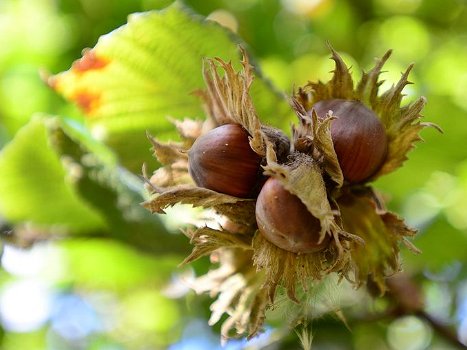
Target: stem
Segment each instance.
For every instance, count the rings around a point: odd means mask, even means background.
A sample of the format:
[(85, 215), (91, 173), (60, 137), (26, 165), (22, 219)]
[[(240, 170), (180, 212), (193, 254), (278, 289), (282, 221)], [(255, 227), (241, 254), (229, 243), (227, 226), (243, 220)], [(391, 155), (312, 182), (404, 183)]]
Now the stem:
[(467, 349), (467, 345), (462, 343), (458, 338), (456, 334), (448, 326), (422, 310), (414, 313), (417, 316), (429, 323), (434, 330), (441, 336), (446, 340), (453, 345), (462, 349)]

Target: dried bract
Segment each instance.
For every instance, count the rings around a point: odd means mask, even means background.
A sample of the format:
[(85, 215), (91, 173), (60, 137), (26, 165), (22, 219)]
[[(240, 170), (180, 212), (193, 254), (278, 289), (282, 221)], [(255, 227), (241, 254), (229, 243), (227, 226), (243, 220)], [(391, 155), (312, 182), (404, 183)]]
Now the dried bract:
[[(387, 211), (382, 200), (367, 183), (401, 166), (414, 142), (420, 139), (418, 132), (429, 124), (420, 122), (420, 113), (425, 103), (423, 97), (408, 106), (401, 107), (402, 89), (408, 82), (409, 67), (397, 84), (383, 94), (378, 94), (380, 72), (390, 52), (377, 62), (375, 68), (363, 74), (361, 81), (354, 84), (348, 69), (338, 54), (332, 49), (332, 57), (336, 66), (332, 79), (328, 83), (311, 82), (298, 90), (291, 99), (291, 106), (298, 118), (290, 140), (282, 131), (260, 123), (249, 93), (255, 75), (243, 50), (242, 70), (236, 72), (231, 64), (219, 59), (205, 59), (203, 72), (207, 90), (196, 92), (202, 99), (209, 118), (204, 123), (186, 120), (175, 123), (183, 139), (178, 143), (163, 143), (151, 137), (155, 155), (162, 165), (148, 180), (151, 197), (144, 205), (154, 213), (163, 213), (165, 208), (180, 203), (203, 207), (215, 212), (220, 224), (216, 229), (206, 226), (190, 228), (184, 231), (193, 245), (193, 250), (183, 263), (189, 263), (206, 255), (220, 265), (195, 281), (192, 287), (198, 292), (207, 292), (218, 298), (211, 306), (212, 314), (210, 325), (218, 322), (224, 313), (228, 315), (222, 326), (222, 338), (241, 335), (253, 336), (261, 330), (267, 310), (276, 306), (277, 295), (283, 292), (293, 301), (300, 305), (307, 302), (322, 280), (345, 279), (355, 287), (369, 283), (383, 293), (386, 289), (386, 278), (401, 270), (399, 252), (401, 243), (418, 252), (408, 239), (416, 234), (396, 215)], [(299, 314), (296, 321), (311, 315)]]

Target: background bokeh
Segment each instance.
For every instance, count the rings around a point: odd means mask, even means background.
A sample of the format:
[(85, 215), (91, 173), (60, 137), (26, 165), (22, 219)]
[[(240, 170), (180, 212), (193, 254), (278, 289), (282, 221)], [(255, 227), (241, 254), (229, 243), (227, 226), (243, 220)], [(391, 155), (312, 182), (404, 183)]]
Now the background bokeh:
[[(416, 63), (409, 79), (415, 84), (406, 86), (404, 104), (422, 94), (429, 100), (424, 115), (426, 120), (438, 124), (444, 131), (443, 135), (430, 128), (422, 132), (423, 140), (409, 155), (409, 161), (398, 171), (379, 180), (375, 185), (387, 198), (389, 207), (406, 218), (409, 224), (421, 230), (414, 242), (424, 253), (416, 256), (403, 249), (404, 269), (418, 282), (426, 298), (426, 311), (456, 332), (461, 340), (467, 343), (467, 1), (463, 0), (236, 0), (184, 1), (196, 12), (231, 28), (246, 42), (263, 74), (278, 88), (288, 93), (309, 80), (328, 80), (333, 66), (326, 43), (330, 42), (352, 68), (352, 73), (356, 79), (390, 48), (394, 53), (385, 67), (383, 90), (396, 82), (409, 64)], [(179, 224), (194, 213), (187, 208), (176, 208), (163, 218), (152, 218), (137, 210), (137, 220), (117, 219), (127, 212), (102, 201), (102, 213), (80, 203), (73, 192), (68, 198), (76, 204), (20, 202), (28, 209), (14, 210), (4, 202), (16, 199), (1, 183), (8, 176), (32, 178), (25, 192), (45, 191), (42, 182), (47, 173), (29, 165), (26, 158), (18, 171), (0, 174), (0, 222), (3, 240), (2, 268), (0, 272), (0, 348), (5, 350), (68, 349), (115, 350), (138, 349), (220, 349), (217, 330), (207, 327), (210, 299), (206, 296), (196, 296), (177, 281), (207, 270), (208, 261), (198, 261), (191, 267), (177, 267), (190, 247), (178, 232)], [(76, 107), (64, 101), (43, 82), (44, 75), (67, 70), (85, 47), (93, 47), (99, 37), (126, 23), (129, 13), (161, 9), (173, 2), (168, 0), (0, 0), (0, 148), (7, 150), (0, 154), (0, 170), (11, 154), (7, 145), (20, 138), (32, 152), (42, 136), (40, 132), (30, 127), (39, 113), (61, 116), (76, 127), (85, 129), (84, 117)], [(407, 316), (399, 318), (351, 322), (352, 333), (335, 317), (324, 317), (314, 322), (315, 349), (449, 349), (450, 345), (419, 317)], [(268, 325), (265, 334), (251, 342), (231, 341), (225, 349), (257, 348), (280, 349), (299, 348), (297, 335), (273, 323)], [(131, 193), (101, 192), (125, 199), (128, 212), (142, 197), (142, 185), (135, 170), (116, 166), (112, 175), (122, 179), (127, 188), (137, 189)], [(67, 214), (70, 222), (77, 228), (74, 235), (63, 233), (59, 225)], [(102, 151), (109, 163), (118, 164), (119, 160), (109, 147)], [(169, 237), (171, 244), (158, 250), (159, 233)], [(42, 222), (41, 210), (48, 208), (47, 223)], [(373, 307), (384, 309), (386, 300), (378, 300)], [(139, 237), (130, 236), (136, 224), (141, 233)], [(148, 144), (148, 159), (135, 159), (141, 165), (151, 157)], [(50, 167), (57, 166), (52, 160), (46, 160)], [(95, 141), (94, 148), (104, 147)]]

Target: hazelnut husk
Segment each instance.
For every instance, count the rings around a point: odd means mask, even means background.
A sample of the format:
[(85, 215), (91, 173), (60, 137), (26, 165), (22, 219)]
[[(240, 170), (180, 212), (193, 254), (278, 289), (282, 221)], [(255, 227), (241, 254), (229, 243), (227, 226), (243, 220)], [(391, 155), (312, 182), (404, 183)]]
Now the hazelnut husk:
[(256, 188), (261, 177), (260, 164), (262, 158), (251, 149), (249, 142), (249, 134), (243, 127), (238, 124), (225, 124), (211, 130), (197, 139), (192, 146), (188, 154), (189, 172), (194, 181), (198, 186), (216, 191), (222, 193), (242, 198), (249, 198), (254, 196), (257, 192)]
[(312, 215), (298, 197), (292, 194), (284, 188), (280, 181), (274, 178), (269, 178), (262, 188), (256, 203), (256, 216), (259, 232), (270, 242), (282, 249), (295, 253), (314, 253), (326, 248), (329, 243), (330, 237), (325, 235), (321, 241), (320, 236), (321, 228), (319, 220)]
[[(420, 138), (419, 131), (432, 124), (420, 122), (420, 112), (427, 101), (422, 97), (407, 106), (401, 106), (402, 90), (408, 83), (409, 67), (397, 84), (383, 94), (379, 92), (381, 70), (390, 53), (383, 56), (370, 71), (363, 73), (361, 81), (355, 84), (347, 67), (337, 53), (331, 49), (336, 66), (332, 79), (326, 83), (310, 82), (298, 90), (290, 100), (300, 123), (292, 128), (292, 137), (290, 141), (281, 131), (264, 125), (260, 122), (249, 94), (254, 72), (244, 52), (241, 71), (236, 72), (231, 64), (219, 59), (206, 60), (203, 73), (207, 89), (198, 93), (203, 99), (209, 119), (199, 126), (197, 134), (182, 132), (182, 144), (153, 142), (156, 156), (163, 165), (150, 180), (152, 196), (144, 205), (154, 213), (163, 213), (165, 208), (181, 203), (205, 208), (214, 213), (213, 220), (223, 220), (219, 228), (211, 228), (207, 223), (183, 230), (193, 245), (193, 251), (183, 262), (189, 263), (203, 256), (210, 256), (220, 267), (195, 280), (195, 290), (218, 296), (212, 307), (211, 325), (221, 320), (223, 313), (228, 314), (221, 328), (222, 337), (245, 334), (250, 338), (260, 331), (268, 310), (282, 304), (284, 294), (300, 305), (300, 311), (292, 317), (299, 321), (315, 313), (309, 309), (310, 299), (332, 273), (351, 282), (354, 286), (375, 285), (382, 294), (387, 289), (386, 278), (401, 269), (400, 256), (400, 243), (417, 252), (409, 240), (417, 232), (406, 226), (402, 219), (385, 209), (384, 202), (368, 183), (400, 167), (407, 158), (407, 153)], [(262, 183), (261, 174), (269, 177), (255, 202), (258, 186)], [(186, 180), (189, 171), (192, 178)]]
[(388, 142), (384, 126), (375, 113), (358, 100), (329, 99), (320, 101), (314, 104), (312, 108), (321, 119), (325, 118), (329, 113), (336, 118), (331, 122), (331, 135), (337, 158), (345, 180), (350, 183), (359, 183), (369, 178), (378, 170), (385, 159), (387, 152), (387, 148)]

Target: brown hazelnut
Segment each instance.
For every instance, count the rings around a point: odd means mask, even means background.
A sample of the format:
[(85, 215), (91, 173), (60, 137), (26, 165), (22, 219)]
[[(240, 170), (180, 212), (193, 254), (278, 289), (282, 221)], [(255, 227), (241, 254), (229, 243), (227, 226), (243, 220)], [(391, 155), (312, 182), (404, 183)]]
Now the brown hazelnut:
[(188, 154), (190, 175), (198, 186), (233, 196), (244, 198), (254, 197), (261, 175), (260, 163), (262, 158), (251, 149), (249, 142), (249, 134), (241, 125), (235, 124), (226, 124), (211, 130), (197, 139), (192, 146)]
[(387, 137), (384, 126), (374, 112), (358, 101), (353, 100), (334, 99), (319, 101), (312, 107), (320, 118), (324, 118), (330, 110), (336, 118), (331, 124), (331, 134), (337, 157), (345, 179), (351, 183), (358, 183), (363, 181), (375, 174), (382, 164), (386, 156), (388, 143)]
[(320, 234), (320, 223), (318, 219), (313, 216), (299, 198), (288, 191), (284, 188), (280, 181), (274, 178), (269, 178), (262, 188), (258, 197), (256, 205), (256, 218), (258, 227), (261, 234), (270, 242), (282, 249), (295, 253), (310, 253), (322, 250), (328, 246), (330, 238), (328, 236), (321, 242), (319, 242)]

